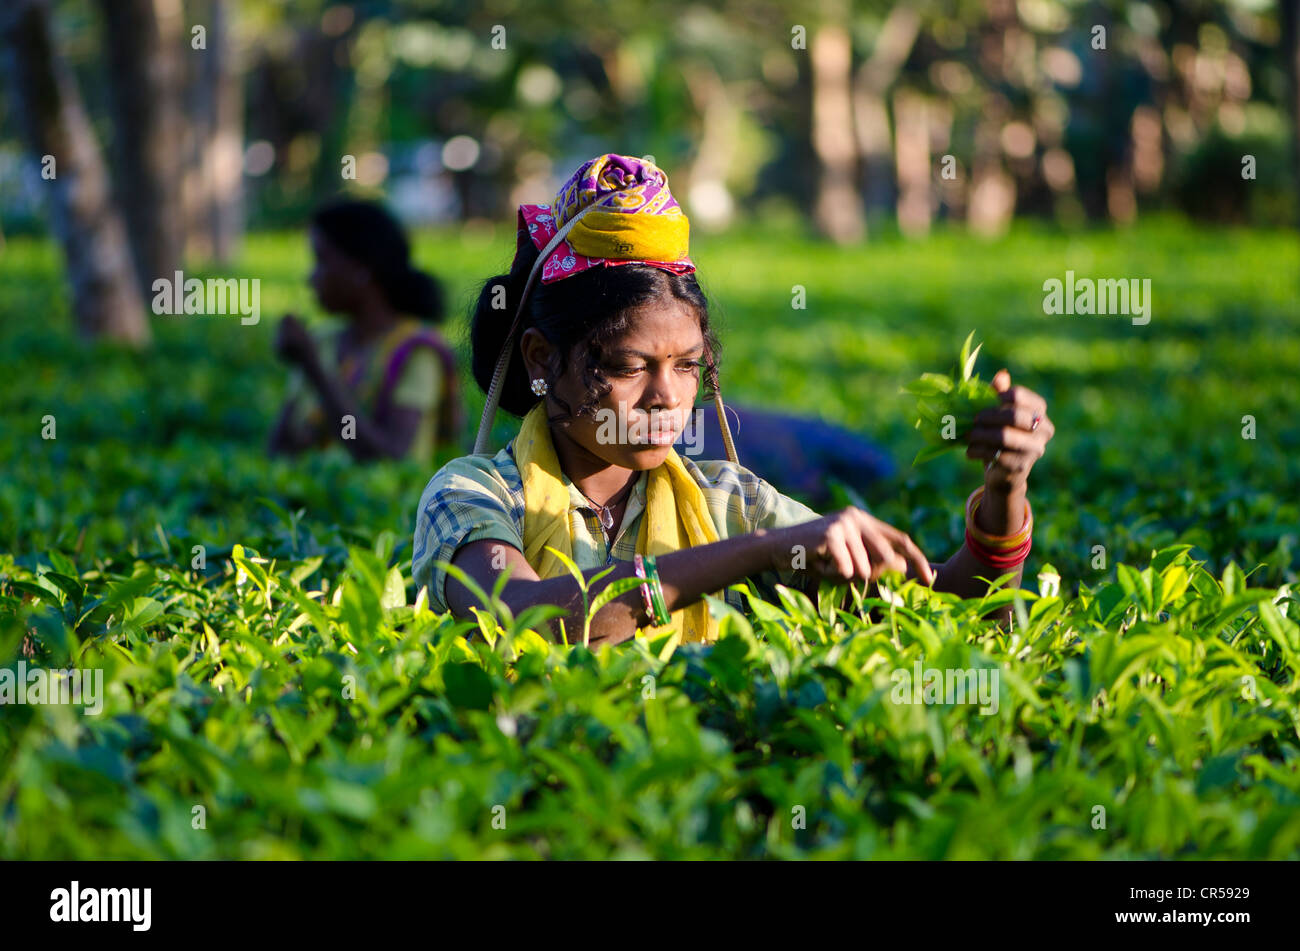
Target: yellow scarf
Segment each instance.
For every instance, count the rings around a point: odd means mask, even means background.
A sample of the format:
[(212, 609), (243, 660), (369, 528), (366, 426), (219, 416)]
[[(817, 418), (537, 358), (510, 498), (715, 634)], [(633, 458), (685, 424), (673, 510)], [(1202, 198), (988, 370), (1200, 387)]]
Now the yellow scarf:
[[(562, 561), (546, 549), (547, 545), (572, 558), (573, 536), (569, 517), (570, 495), (563, 482), (546, 415), (545, 401), (540, 401), (525, 416), (514, 444), (514, 456), (522, 478), (525, 502), (524, 533), (525, 557), (543, 579), (569, 574)], [(635, 551), (656, 556), (693, 546), (706, 544), (719, 540), (699, 484), (692, 478), (675, 450), (671, 450), (666, 461), (648, 472), (646, 505)], [(673, 648), (678, 643), (711, 642), (717, 639), (717, 624), (702, 599), (696, 604), (672, 613), (669, 626), (639, 628), (652, 637), (671, 632)]]

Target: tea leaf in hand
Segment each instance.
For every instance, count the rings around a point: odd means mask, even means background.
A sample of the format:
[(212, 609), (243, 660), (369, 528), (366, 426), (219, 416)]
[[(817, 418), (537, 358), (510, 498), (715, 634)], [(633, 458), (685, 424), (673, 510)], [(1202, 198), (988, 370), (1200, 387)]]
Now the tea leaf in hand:
[[(973, 424), (974, 416), (982, 409), (997, 405), (999, 398), (992, 386), (974, 374), (974, 368), (982, 343), (971, 348), (974, 336), (973, 330), (963, 344), (958, 362), (962, 376), (926, 373), (902, 389), (917, 398), (915, 425), (929, 444), (919, 451), (912, 462), (915, 467), (963, 444)], [(944, 433), (944, 419), (949, 416), (953, 418), (956, 424), (949, 439)]]

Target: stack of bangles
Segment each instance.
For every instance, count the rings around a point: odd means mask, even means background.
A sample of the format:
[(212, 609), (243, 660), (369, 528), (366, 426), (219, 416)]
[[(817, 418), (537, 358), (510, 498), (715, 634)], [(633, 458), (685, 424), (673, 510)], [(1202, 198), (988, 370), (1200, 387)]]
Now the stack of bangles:
[(634, 558), (635, 573), (642, 581), (640, 589), (645, 605), (647, 615), (656, 627), (667, 625), (671, 622), (671, 617), (666, 607), (666, 601), (653, 556), (636, 554)]
[(966, 528), (965, 541), (968, 548), (978, 559), (993, 568), (1005, 571), (1016, 569), (1025, 561), (1032, 546), (1033, 515), (1027, 498), (1024, 524), (1018, 532), (1003, 536), (991, 535), (979, 529), (975, 520), (985, 490), (982, 486), (971, 493), (966, 506)]

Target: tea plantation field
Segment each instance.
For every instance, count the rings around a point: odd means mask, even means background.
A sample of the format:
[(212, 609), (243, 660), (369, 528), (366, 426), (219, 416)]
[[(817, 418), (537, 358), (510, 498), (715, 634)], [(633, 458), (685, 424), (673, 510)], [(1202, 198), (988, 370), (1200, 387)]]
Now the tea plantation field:
[[(1030, 482), (1037, 527), (1024, 587), (965, 601), (909, 585), (884, 589), (846, 611), (794, 594), (725, 616), (721, 641), (660, 657), (655, 643), (593, 651), (546, 641), (506, 612), (465, 623), (431, 613), (410, 579), (410, 537), (417, 498), (436, 464), (353, 466), (339, 449), (305, 461), (267, 461), (262, 450), (285, 380), (269, 351), (276, 318), (287, 309), (313, 317), (302, 235), (251, 235), (235, 276), (261, 278), (261, 323), (221, 317), (154, 317), (155, 347), (140, 355), (79, 343), (71, 330), (59, 255), (51, 244), (11, 239), (0, 258), (0, 666), (103, 670), (102, 711), (57, 704), (0, 704), (0, 858), (1300, 858), (1300, 385), (1300, 244), (1289, 232), (1201, 232), (1173, 221), (1069, 236), (1023, 228), (991, 244), (958, 234), (837, 251), (778, 229), (697, 241), (692, 250), (721, 327), (725, 398), (824, 417), (866, 432), (892, 448), (901, 474), (860, 493), (875, 514), (909, 531), (936, 562), (961, 542), (963, 502), (982, 470), (953, 452), (913, 470), (907, 463), (922, 445), (900, 388), (924, 371), (949, 369), (965, 335), (976, 330), (984, 379), (1000, 366), (1047, 398), (1058, 433)], [(456, 339), (475, 283), (505, 265), (514, 236), (422, 234), (416, 258), (448, 281)], [(1125, 317), (1044, 315), (1043, 281), (1085, 276), (1151, 279), (1152, 321), (1139, 327)], [(993, 703), (903, 703), (897, 671), (979, 671), (998, 685)], [(981, 618), (1004, 604), (1016, 613), (1010, 631)], [(1060, 574), (1059, 592), (1036, 578), (1048, 564)], [(513, 432), (503, 416), (496, 446)]]

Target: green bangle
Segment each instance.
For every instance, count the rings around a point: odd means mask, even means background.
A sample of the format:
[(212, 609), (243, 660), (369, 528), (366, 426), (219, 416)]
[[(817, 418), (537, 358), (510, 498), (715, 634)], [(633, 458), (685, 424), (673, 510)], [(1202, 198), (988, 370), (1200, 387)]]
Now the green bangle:
[(654, 611), (653, 619), (655, 626), (663, 626), (671, 623), (671, 617), (667, 609), (662, 587), (653, 556), (643, 556), (643, 562), (649, 586), (652, 604)]

